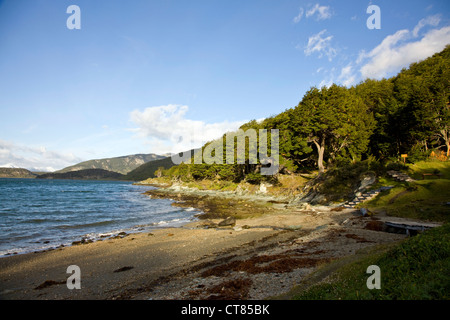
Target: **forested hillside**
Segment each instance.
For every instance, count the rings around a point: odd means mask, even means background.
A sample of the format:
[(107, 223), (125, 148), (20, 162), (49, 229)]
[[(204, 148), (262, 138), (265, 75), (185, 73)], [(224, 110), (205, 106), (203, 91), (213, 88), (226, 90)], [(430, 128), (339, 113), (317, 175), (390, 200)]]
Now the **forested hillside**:
[[(351, 88), (335, 85), (319, 88), (314, 87), (308, 90), (297, 106), (259, 122), (254, 120), (243, 125), (240, 129), (279, 129), (279, 141), (280, 171), (285, 172), (295, 172), (314, 169), (322, 172), (329, 168), (370, 158), (381, 163), (400, 160), (402, 154), (407, 154), (406, 161), (413, 162), (427, 158), (431, 152), (442, 153), (444, 157), (448, 157), (450, 152), (450, 45), (444, 50), (423, 61), (411, 65), (392, 78), (379, 80), (368, 79)], [(166, 176), (184, 179), (217, 179), (239, 181), (244, 180), (258, 182), (262, 179), (270, 179), (274, 177), (262, 177), (259, 172), (262, 163), (253, 164), (248, 161), (248, 153), (245, 164), (181, 164), (163, 172)], [(222, 140), (225, 145), (225, 134)]]
[(84, 180), (117, 180), (122, 179), (123, 175), (119, 173), (106, 170), (102, 169), (86, 169), (82, 170), (72, 171), (61, 173), (48, 173), (36, 176), (36, 179), (63, 179)]
[(155, 173), (158, 169), (162, 170), (171, 168), (174, 164), (171, 159), (171, 157), (167, 157), (162, 159), (154, 160), (141, 165), (128, 173), (121, 178), (124, 180), (137, 181), (155, 177)]

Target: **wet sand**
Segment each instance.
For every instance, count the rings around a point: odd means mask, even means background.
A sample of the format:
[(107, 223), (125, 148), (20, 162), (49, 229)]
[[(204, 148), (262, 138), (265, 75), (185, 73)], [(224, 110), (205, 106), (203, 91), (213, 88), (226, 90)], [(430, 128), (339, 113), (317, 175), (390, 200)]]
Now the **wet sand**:
[[(56, 249), (52, 251), (24, 254), (0, 258), (0, 299), (7, 299), (177, 299), (261, 299), (276, 295), (283, 294), (322, 264), (346, 256), (355, 254), (358, 250), (381, 243), (386, 243), (405, 239), (404, 235), (387, 233), (379, 230), (380, 220), (361, 216), (353, 210), (334, 211), (324, 207), (310, 211), (292, 209), (276, 210), (256, 218), (239, 219), (234, 227), (205, 227), (205, 221), (194, 222), (179, 228), (160, 229), (147, 233), (132, 234), (120, 239), (107, 239), (86, 244)], [(69, 265), (77, 265), (81, 271), (81, 289), (68, 289), (66, 282), (70, 275), (66, 271)], [(221, 220), (209, 220), (217, 223)]]

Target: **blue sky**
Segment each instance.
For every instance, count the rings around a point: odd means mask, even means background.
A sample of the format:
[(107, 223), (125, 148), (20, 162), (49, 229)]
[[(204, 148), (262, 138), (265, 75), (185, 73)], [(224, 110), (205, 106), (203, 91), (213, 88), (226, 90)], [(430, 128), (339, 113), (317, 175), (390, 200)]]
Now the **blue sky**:
[[(310, 87), (336, 83), (347, 86), (355, 85), (366, 78), (390, 77), (409, 65), (442, 50), (450, 41), (450, 3), (446, 1), (366, 1), (236, 0), (107, 0), (0, 0), (0, 165), (52, 171), (85, 160), (139, 153), (163, 153), (181, 151), (198, 146), (252, 119), (260, 119), (276, 114), (296, 105)], [(80, 7), (81, 29), (68, 29), (66, 23), (71, 14), (65, 12), (70, 4)], [(366, 12), (370, 4), (380, 7), (381, 29), (368, 29), (366, 22), (371, 15)]]

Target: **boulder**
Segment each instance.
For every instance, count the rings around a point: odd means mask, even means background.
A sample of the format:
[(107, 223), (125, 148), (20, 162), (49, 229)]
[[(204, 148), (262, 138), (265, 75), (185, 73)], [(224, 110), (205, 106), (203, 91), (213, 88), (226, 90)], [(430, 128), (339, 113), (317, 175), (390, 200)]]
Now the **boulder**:
[(361, 208), (360, 211), (361, 215), (364, 216), (368, 216), (369, 214), (368, 210), (365, 208)]
[(231, 227), (235, 226), (236, 222), (236, 219), (233, 217), (227, 217), (227, 218), (220, 222), (219, 222), (218, 226), (222, 227), (227, 226), (231, 226)]
[(372, 173), (367, 173), (362, 177), (359, 188), (358, 187), (357, 192), (361, 192), (363, 191), (376, 182), (376, 175)]

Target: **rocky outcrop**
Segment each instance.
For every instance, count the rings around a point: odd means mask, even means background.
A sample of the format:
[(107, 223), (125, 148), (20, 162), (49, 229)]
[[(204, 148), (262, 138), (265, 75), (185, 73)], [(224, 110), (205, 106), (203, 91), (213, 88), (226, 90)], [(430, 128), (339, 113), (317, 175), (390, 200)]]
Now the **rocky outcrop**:
[[(326, 174), (322, 174), (311, 180), (307, 183), (303, 189), (303, 193), (292, 202), (297, 204), (306, 203), (313, 205), (330, 205), (331, 203), (338, 202), (335, 194), (328, 192), (324, 186), (329, 178)], [(362, 201), (368, 200), (376, 196), (381, 190), (368, 191), (373, 184), (377, 181), (376, 175), (371, 172), (365, 172), (359, 176), (359, 178), (352, 181), (352, 187), (347, 189), (344, 199), (345, 207), (349, 208), (353, 208), (354, 206)]]

